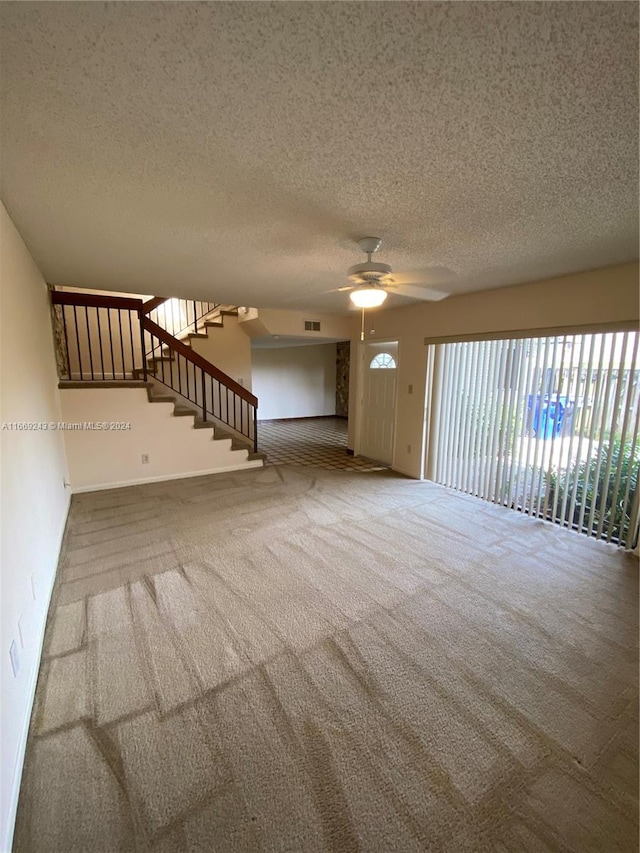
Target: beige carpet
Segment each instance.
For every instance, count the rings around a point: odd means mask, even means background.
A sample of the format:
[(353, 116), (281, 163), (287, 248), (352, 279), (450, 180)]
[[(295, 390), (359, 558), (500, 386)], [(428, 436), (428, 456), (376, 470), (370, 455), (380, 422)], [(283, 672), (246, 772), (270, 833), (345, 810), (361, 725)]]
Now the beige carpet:
[(637, 851), (638, 743), (637, 664), (638, 562), (606, 545), (427, 483), (418, 483), (391, 474), (269, 468), (74, 497), (47, 633), (19, 808), (14, 850), (31, 853), (301, 851)]

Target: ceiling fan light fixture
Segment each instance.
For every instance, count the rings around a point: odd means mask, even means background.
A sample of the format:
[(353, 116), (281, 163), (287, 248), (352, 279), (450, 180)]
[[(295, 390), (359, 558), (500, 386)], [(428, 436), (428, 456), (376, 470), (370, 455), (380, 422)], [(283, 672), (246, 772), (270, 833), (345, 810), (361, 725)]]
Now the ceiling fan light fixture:
[(386, 291), (375, 287), (359, 287), (350, 292), (350, 300), (359, 308), (371, 308), (378, 307), (383, 304), (387, 297)]

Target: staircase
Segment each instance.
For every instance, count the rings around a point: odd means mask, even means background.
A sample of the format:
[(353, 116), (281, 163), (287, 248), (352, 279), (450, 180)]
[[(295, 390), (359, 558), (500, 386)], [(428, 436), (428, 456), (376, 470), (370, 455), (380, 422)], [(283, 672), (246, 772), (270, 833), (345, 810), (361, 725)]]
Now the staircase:
[[(164, 344), (154, 350), (159, 355), (151, 355), (146, 361), (147, 380), (144, 384), (149, 388), (149, 402), (174, 402), (174, 415), (178, 417), (194, 417), (193, 427), (197, 429), (214, 429), (214, 440), (231, 440), (231, 450), (249, 449), (248, 460), (266, 459), (266, 453), (248, 448), (247, 439), (243, 434), (232, 428), (225, 428), (225, 424), (215, 418), (215, 413), (211, 412), (214, 422), (203, 420), (198, 410), (190, 400), (179, 393), (168, 394), (163, 392), (161, 385), (165, 385), (165, 379), (171, 372), (178, 358), (175, 346)], [(192, 349), (194, 340), (208, 340), (210, 330), (224, 328), (225, 317), (238, 318), (238, 309), (231, 307), (226, 308), (216, 304), (209, 312), (200, 318), (199, 328), (205, 331), (190, 331), (186, 329), (173, 337)], [(135, 380), (143, 380), (144, 371), (140, 368), (134, 368), (132, 374)]]
[(61, 389), (145, 389), (149, 404), (173, 404), (173, 417), (191, 419), (191, 429), (210, 430), (215, 446), (228, 448), (234, 458), (233, 469), (237, 468), (240, 457), (251, 467), (264, 463), (265, 455), (258, 450), (257, 421), (257, 397), (193, 349), (193, 341), (206, 338), (211, 330), (224, 327), (225, 317), (237, 317), (237, 310), (213, 303), (157, 298), (144, 300), (54, 290), (51, 294), (60, 383)]
[(264, 461), (267, 457), (265, 452), (252, 450), (249, 443), (209, 421), (204, 421), (199, 415), (197, 409), (185, 405), (179, 400), (178, 395), (159, 392), (158, 387), (153, 381), (147, 381), (134, 379), (113, 381), (105, 380), (86, 381), (60, 380), (58, 388), (68, 390), (77, 389), (113, 389), (117, 388), (142, 389), (146, 391), (148, 402), (154, 404), (173, 404), (173, 417), (188, 418), (194, 418), (191, 425), (193, 429), (202, 430), (210, 430), (212, 440), (216, 442), (228, 442), (228, 449), (242, 455), (242, 459), (251, 462), (258, 460)]

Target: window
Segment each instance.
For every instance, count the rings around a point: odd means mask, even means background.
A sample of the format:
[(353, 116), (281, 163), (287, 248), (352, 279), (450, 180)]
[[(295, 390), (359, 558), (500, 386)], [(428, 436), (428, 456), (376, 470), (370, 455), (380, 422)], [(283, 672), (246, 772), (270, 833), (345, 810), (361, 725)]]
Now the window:
[(640, 525), (640, 494), (638, 490), (640, 458), (640, 335), (634, 331), (521, 339), (476, 341), (432, 345), (441, 380), (435, 389), (430, 477), (439, 483), (630, 549), (636, 546)]
[(369, 365), (370, 369), (379, 369), (383, 368), (388, 369), (396, 369), (396, 362), (392, 355), (388, 353), (379, 353), (374, 357)]

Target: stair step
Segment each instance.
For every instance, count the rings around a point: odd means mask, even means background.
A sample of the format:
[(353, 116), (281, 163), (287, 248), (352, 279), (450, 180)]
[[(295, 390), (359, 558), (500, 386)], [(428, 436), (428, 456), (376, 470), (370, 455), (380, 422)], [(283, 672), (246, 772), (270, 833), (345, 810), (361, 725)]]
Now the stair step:
[(162, 355), (160, 356), (153, 357), (150, 359), (148, 359), (147, 363), (149, 364), (153, 362), (173, 361), (175, 360), (173, 356)]
[(213, 429), (215, 425), (213, 421), (204, 421), (198, 416), (194, 422), (194, 429), (202, 429), (209, 428)]
[(236, 437), (219, 426), (216, 426), (216, 440), (232, 439), (232, 442), (237, 441)]
[(231, 445), (231, 450), (245, 450), (252, 453), (252, 447), (248, 439), (246, 443), (236, 435), (226, 431), (218, 426), (216, 426), (214, 436), (215, 440), (221, 440), (230, 439), (232, 444)]
[(214, 428), (214, 440), (231, 440), (232, 444), (231, 450), (243, 450), (252, 451), (248, 439), (246, 444), (235, 435), (223, 429), (212, 421), (204, 421), (198, 416), (194, 422), (194, 428), (198, 429), (209, 428)]
[[(189, 339), (196, 338), (203, 339), (207, 339), (208, 335), (204, 333), (189, 333), (187, 337)], [(209, 324), (204, 324), (207, 325)]]
[(224, 309), (220, 310), (220, 316), (232, 316), (237, 317), (238, 315), (238, 310), (236, 309)]
[[(247, 461), (266, 460), (268, 455), (261, 451), (253, 452), (249, 442), (245, 443), (235, 435), (226, 431), (218, 426), (212, 421), (203, 421), (198, 415), (197, 410), (176, 404), (176, 396), (165, 394), (152, 394), (156, 387), (153, 383), (139, 379), (132, 380), (98, 380), (84, 381), (60, 380), (58, 385), (59, 389), (83, 389), (92, 388), (96, 389), (113, 388), (137, 388), (146, 389), (149, 403), (174, 403), (173, 415), (177, 417), (194, 416), (193, 427), (197, 429), (213, 429), (213, 440), (231, 440), (231, 451), (247, 451)], [(142, 369), (135, 369), (131, 372), (135, 375), (142, 375)]]
[[(114, 388), (150, 388), (151, 384), (143, 380), (135, 379), (130, 380), (86, 380), (82, 381), (66, 380), (60, 380), (58, 386), (61, 389), (74, 389), (91, 388), (95, 389)], [(132, 371), (135, 375), (137, 371)]]

